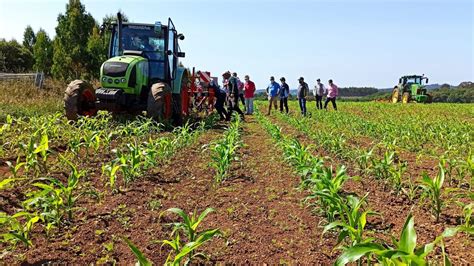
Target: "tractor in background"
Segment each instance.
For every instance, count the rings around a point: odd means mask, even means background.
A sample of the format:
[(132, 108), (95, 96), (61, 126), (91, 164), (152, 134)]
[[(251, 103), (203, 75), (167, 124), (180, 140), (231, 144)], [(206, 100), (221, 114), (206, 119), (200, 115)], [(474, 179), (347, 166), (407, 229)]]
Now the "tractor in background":
[(398, 103), (396, 102), (408, 103), (412, 101), (419, 103), (432, 103), (432, 95), (428, 93), (425, 86), (428, 82), (428, 78), (423, 75), (422, 76), (416, 75), (410, 75), (408, 76), (402, 76), (399, 80), (399, 84), (395, 86), (392, 92), (392, 96), (391, 98), (393, 103)]
[(178, 58), (184, 57), (185, 53), (181, 52), (178, 41), (184, 40), (184, 35), (177, 32), (172, 20), (168, 19), (167, 25), (163, 25), (159, 22), (152, 24), (130, 23), (122, 21), (122, 15), (117, 13), (117, 22), (102, 27), (101, 31), (110, 31), (111, 35), (107, 60), (103, 63), (100, 69), (100, 87), (95, 89), (87, 82), (80, 80), (72, 81), (66, 88), (64, 100), (67, 119), (74, 120), (81, 116), (94, 116), (98, 110), (105, 110), (115, 113), (121, 113), (142, 114), (145, 110), (147, 116), (161, 120), (172, 120), (173, 124), (180, 125), (184, 116), (189, 113), (188, 106), (182, 104), (190, 102), (189, 86), (190, 74), (186, 68), (178, 65)]

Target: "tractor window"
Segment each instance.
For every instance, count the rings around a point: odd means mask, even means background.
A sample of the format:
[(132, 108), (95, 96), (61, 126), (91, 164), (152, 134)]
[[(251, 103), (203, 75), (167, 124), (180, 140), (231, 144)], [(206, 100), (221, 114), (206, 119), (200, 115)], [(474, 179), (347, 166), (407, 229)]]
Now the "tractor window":
[[(144, 57), (149, 60), (149, 65), (150, 77), (153, 78), (165, 79), (165, 41), (164, 37), (155, 32), (153, 27), (144, 25), (123, 25), (122, 32), (122, 50), (128, 50), (143, 51)], [(118, 41), (118, 32), (115, 30), (113, 35), (111, 56), (119, 56)]]

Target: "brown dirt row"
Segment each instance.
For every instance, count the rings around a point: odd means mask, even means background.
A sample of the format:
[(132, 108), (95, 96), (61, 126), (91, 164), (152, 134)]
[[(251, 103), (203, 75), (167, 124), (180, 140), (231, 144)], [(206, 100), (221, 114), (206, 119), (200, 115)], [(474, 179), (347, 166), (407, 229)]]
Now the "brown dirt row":
[[(320, 263), (328, 264), (334, 261), (336, 255), (331, 250), (335, 243), (335, 239), (328, 235), (321, 239), (320, 219), (303, 206), (300, 201), (305, 195), (295, 189), (299, 181), (272, 143), (270, 138), (251, 116), (244, 125), (242, 140), (246, 144), (240, 151), (241, 163), (235, 163), (231, 170), (231, 177), (216, 187), (212, 186), (214, 171), (208, 167), (210, 158), (208, 150), (203, 152), (201, 147), (221, 135), (222, 130), (212, 130), (201, 136), (196, 144), (178, 153), (170, 163), (153, 170), (142, 178), (133, 183), (128, 190), (117, 194), (111, 194), (109, 189), (104, 187), (99, 164), (88, 166), (95, 168), (89, 182), (102, 192), (102, 199), (99, 203), (86, 198), (80, 200), (74, 223), (48, 238), (37, 226), (32, 236), (35, 247), (28, 250), (19, 245), (17, 250), (2, 255), (2, 260), (7, 264), (17, 264), (22, 263), (37, 264), (48, 262), (86, 264), (101, 262), (116, 262), (120, 264), (134, 264), (135, 258), (120, 237), (128, 237), (155, 263), (162, 264), (167, 256), (168, 248), (161, 248), (158, 240), (167, 239), (172, 229), (165, 225), (177, 217), (169, 216), (159, 219), (160, 212), (170, 207), (178, 207), (188, 212), (195, 210), (200, 212), (209, 206), (217, 210), (206, 218), (201, 228), (220, 228), (225, 236), (211, 242), (204, 250), (214, 262), (237, 263), (269, 263), (273, 264), (286, 262), (308, 264)], [(0, 206), (4, 207), (10, 203), (1, 201)], [(21, 191), (9, 191), (14, 194)]]
[[(453, 227), (459, 224), (460, 216), (459, 209), (453, 206), (445, 209), (442, 218), (438, 224), (425, 204), (412, 204), (404, 196), (398, 196), (389, 190), (384, 183), (370, 176), (361, 175), (361, 181), (349, 180), (344, 186), (344, 190), (348, 193), (354, 193), (361, 197), (369, 192), (368, 201), (370, 209), (380, 214), (369, 219), (369, 223), (366, 227), (371, 229), (375, 237), (379, 238), (391, 243), (390, 234), (398, 238), (406, 218), (411, 210), (415, 218), (415, 223), (418, 236), (417, 244), (427, 244), (432, 241), (448, 227)], [(467, 264), (474, 261), (474, 254), (470, 251), (474, 249), (474, 243), (470, 237), (461, 233), (455, 237), (446, 239), (446, 250), (454, 264)], [(290, 125), (274, 117), (270, 117), (271, 121), (281, 127), (284, 133), (296, 138), (304, 144), (315, 144), (310, 138)], [(343, 161), (326, 151), (321, 147), (315, 147), (314, 154), (318, 156), (328, 157), (331, 164), (335, 167), (339, 165), (346, 165), (349, 176), (354, 176), (360, 174), (355, 171), (350, 162)]]

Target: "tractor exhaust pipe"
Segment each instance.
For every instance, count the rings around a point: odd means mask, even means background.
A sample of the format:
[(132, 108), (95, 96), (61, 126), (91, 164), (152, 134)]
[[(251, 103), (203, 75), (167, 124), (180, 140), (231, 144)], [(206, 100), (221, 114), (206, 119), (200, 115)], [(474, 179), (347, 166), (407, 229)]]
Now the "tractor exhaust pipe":
[(122, 16), (120, 12), (117, 13), (118, 33), (118, 49), (119, 55), (121, 55), (123, 54), (122, 39)]

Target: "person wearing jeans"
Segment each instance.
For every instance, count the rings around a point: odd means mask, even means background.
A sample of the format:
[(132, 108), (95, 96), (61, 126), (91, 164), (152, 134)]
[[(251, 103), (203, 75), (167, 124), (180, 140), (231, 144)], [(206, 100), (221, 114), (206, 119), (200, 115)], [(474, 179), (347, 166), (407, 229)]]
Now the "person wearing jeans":
[(252, 115), (253, 113), (253, 105), (254, 95), (256, 88), (254, 82), (253, 82), (250, 80), (248, 75), (245, 76), (244, 93), (245, 100), (246, 114), (248, 115)]
[(280, 97), (280, 110), (281, 114), (283, 111), (283, 107), (285, 107), (286, 113), (287, 115), (289, 112), (288, 103), (289, 91), (289, 87), (284, 77), (281, 77), (280, 81), (281, 81), (279, 97)]
[(338, 97), (338, 88), (333, 82), (331, 78), (329, 81), (328, 93), (324, 106), (324, 107), (327, 111), (327, 106), (329, 102), (332, 102), (333, 107), (337, 112), (336, 99), (337, 95)]
[(314, 88), (313, 93), (316, 99), (316, 108), (319, 109), (323, 109), (322, 100), (324, 94), (326, 89), (325, 88), (323, 82), (322, 84), (319, 78), (317, 79), (317, 83)]
[(268, 98), (269, 102), (268, 111), (267, 115), (270, 115), (272, 104), (274, 105), (274, 109), (277, 110), (277, 98), (280, 90), (280, 86), (275, 80), (273, 76), (271, 76), (270, 79), (270, 83), (267, 88), (266, 91)]
[(304, 82), (304, 78), (302, 77), (301, 77), (297, 80), (299, 80), (299, 84), (297, 92), (297, 96), (299, 103), (300, 108), (302, 116), (306, 116), (307, 109), (306, 108), (306, 97), (307, 97), (309, 93), (309, 89), (308, 84)]

